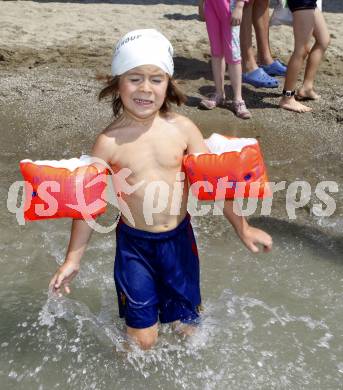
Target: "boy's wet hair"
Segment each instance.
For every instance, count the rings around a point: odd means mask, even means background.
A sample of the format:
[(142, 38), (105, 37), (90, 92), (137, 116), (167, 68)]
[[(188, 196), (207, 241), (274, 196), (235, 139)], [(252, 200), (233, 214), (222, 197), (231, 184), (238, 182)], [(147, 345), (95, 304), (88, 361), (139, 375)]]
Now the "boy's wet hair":
[[(107, 97), (111, 97), (112, 102), (112, 106), (114, 117), (117, 118), (121, 113), (123, 108), (123, 104), (121, 99), (119, 95), (119, 84), (120, 76), (98, 76), (97, 78), (100, 80), (106, 80), (106, 85), (100, 92), (98, 97), (100, 101), (101, 100)], [(169, 78), (165, 99), (160, 109), (160, 113), (166, 113), (171, 111), (171, 103), (177, 104), (179, 106), (186, 102), (187, 98), (179, 88), (173, 78)]]

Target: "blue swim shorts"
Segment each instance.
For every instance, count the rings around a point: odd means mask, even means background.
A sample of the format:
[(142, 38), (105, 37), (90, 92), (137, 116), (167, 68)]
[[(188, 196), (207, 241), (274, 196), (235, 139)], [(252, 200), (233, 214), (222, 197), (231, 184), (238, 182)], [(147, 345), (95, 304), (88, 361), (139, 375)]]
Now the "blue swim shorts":
[(195, 239), (189, 216), (188, 214), (183, 221), (174, 229), (166, 232), (153, 233), (132, 228), (120, 220), (116, 232), (117, 243), (114, 270), (114, 277), (117, 291), (120, 317), (124, 317), (127, 325), (133, 328), (146, 328), (155, 324), (159, 319), (162, 324), (179, 320), (184, 323), (194, 324), (198, 322), (201, 301), (199, 279), (199, 261)]

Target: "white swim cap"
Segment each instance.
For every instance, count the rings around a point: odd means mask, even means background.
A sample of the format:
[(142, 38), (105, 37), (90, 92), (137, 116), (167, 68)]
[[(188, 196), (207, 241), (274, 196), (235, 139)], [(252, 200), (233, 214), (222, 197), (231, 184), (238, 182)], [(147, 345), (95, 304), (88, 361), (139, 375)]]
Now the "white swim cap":
[(126, 72), (136, 67), (144, 65), (156, 65), (171, 76), (172, 76), (174, 71), (173, 54), (173, 47), (166, 37), (155, 29), (141, 29), (129, 32), (121, 38), (115, 48), (111, 67), (113, 76), (121, 75)]

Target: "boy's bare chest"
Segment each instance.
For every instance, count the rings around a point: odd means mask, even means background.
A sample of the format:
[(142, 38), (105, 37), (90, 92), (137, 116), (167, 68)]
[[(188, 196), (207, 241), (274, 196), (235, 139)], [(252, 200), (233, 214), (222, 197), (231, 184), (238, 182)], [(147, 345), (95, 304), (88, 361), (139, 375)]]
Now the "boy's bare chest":
[(173, 169), (181, 167), (183, 157), (186, 149), (186, 144), (184, 140), (174, 136), (164, 137), (155, 135), (150, 137), (142, 137), (132, 142), (121, 145), (118, 150), (116, 165), (122, 168), (128, 168), (137, 173), (143, 169)]

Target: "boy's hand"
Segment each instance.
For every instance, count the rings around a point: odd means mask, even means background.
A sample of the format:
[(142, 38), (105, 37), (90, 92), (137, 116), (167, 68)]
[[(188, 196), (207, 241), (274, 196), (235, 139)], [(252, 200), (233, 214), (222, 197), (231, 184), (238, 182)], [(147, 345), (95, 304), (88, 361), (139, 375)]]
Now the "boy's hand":
[(234, 26), (239, 26), (241, 23), (243, 14), (244, 2), (245, 1), (239, 0), (241, 1), (237, 1), (236, 5), (231, 15), (231, 25)]
[(259, 249), (257, 245), (259, 244), (263, 245), (264, 252), (270, 252), (272, 248), (272, 237), (267, 233), (262, 230), (253, 227), (248, 225), (245, 228), (243, 232), (238, 234), (241, 240), (250, 251), (254, 253), (258, 253)]
[(57, 294), (61, 297), (61, 287), (63, 286), (65, 292), (69, 295), (70, 291), (69, 284), (71, 281), (77, 274), (79, 270), (79, 264), (70, 261), (64, 263), (56, 272), (49, 284), (49, 288), (51, 292)]

